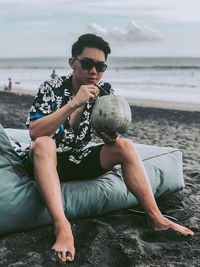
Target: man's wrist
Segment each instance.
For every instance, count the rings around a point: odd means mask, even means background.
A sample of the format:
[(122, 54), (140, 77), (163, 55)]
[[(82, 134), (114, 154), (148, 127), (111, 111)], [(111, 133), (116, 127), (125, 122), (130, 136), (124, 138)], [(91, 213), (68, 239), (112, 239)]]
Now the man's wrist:
[(75, 99), (72, 99), (69, 103), (69, 104), (71, 108), (71, 109), (75, 109), (79, 107), (79, 106)]

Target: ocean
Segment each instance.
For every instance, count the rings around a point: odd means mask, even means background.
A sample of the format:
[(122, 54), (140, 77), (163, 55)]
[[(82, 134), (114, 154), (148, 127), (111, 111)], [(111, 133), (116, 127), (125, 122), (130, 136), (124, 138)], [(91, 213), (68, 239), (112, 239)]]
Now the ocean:
[[(149, 100), (156, 100), (176, 102), (180, 102), (200, 104), (200, 58), (164, 58), (166, 57), (146, 58), (110, 57), (108, 60), (108, 68), (103, 77), (103, 80), (110, 82), (116, 93), (125, 97)], [(67, 57), (42, 57), (38, 58), (0, 58), (0, 87), (5, 87), (8, 83), (8, 77), (12, 78), (13, 86), (14, 89), (32, 90), (36, 93), (40, 84), (45, 80), (49, 79), (53, 69), (55, 69), (57, 75), (67, 75), (71, 70), (68, 65)]]

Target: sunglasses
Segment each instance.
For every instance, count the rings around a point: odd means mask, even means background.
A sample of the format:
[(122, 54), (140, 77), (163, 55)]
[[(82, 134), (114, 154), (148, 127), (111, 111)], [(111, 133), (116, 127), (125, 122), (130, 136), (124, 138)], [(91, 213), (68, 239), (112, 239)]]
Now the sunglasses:
[(107, 69), (107, 65), (105, 63), (101, 62), (95, 62), (91, 59), (79, 59), (76, 57), (72, 58), (75, 60), (78, 60), (81, 64), (81, 66), (83, 69), (90, 70), (95, 66), (97, 72), (103, 72)]

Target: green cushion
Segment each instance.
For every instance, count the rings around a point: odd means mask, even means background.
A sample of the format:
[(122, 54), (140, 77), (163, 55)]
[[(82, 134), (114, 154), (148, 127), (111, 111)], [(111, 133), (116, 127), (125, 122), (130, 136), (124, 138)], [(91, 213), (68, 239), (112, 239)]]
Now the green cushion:
[[(14, 151), (8, 138), (8, 136), (13, 139), (28, 143), (30, 140), (28, 130), (8, 129), (4, 129), (0, 124), (0, 235), (2, 235), (18, 231), (23, 231), (52, 223), (49, 213), (38, 191), (34, 181), (32, 181), (23, 166), (19, 161), (17, 155)], [(69, 219), (73, 218), (84, 217), (109, 213), (109, 212), (133, 206), (138, 204), (136, 198), (128, 191), (120, 174), (110, 172), (101, 178), (89, 181), (81, 181), (62, 183), (61, 186), (64, 208), (66, 215)], [(158, 147), (139, 144), (135, 145), (144, 163), (145, 168), (149, 176), (150, 181), (155, 197), (159, 197), (161, 194), (173, 192), (182, 189), (184, 186), (182, 171), (182, 152), (169, 147)]]

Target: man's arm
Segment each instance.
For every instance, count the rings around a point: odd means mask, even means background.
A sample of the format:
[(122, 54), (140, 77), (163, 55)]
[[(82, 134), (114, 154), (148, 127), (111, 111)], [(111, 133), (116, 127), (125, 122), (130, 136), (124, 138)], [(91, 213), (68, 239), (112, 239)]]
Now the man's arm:
[(64, 106), (60, 109), (53, 113), (47, 116), (31, 121), (30, 123), (29, 130), (30, 136), (34, 141), (37, 137), (44, 136), (50, 136), (56, 132), (56, 131), (64, 122), (77, 107), (76, 106), (76, 102), (75, 104), (73, 100), (69, 102)]
[(94, 99), (98, 96), (99, 90), (98, 88), (92, 85), (87, 85), (85, 86), (81, 86), (78, 92), (75, 97), (60, 109), (53, 113), (44, 117), (36, 119), (36, 120), (30, 122), (29, 132), (32, 139), (34, 140), (38, 137), (45, 136), (50, 136), (56, 132), (56, 131), (66, 120), (76, 109), (86, 104), (87, 101), (90, 100)]

